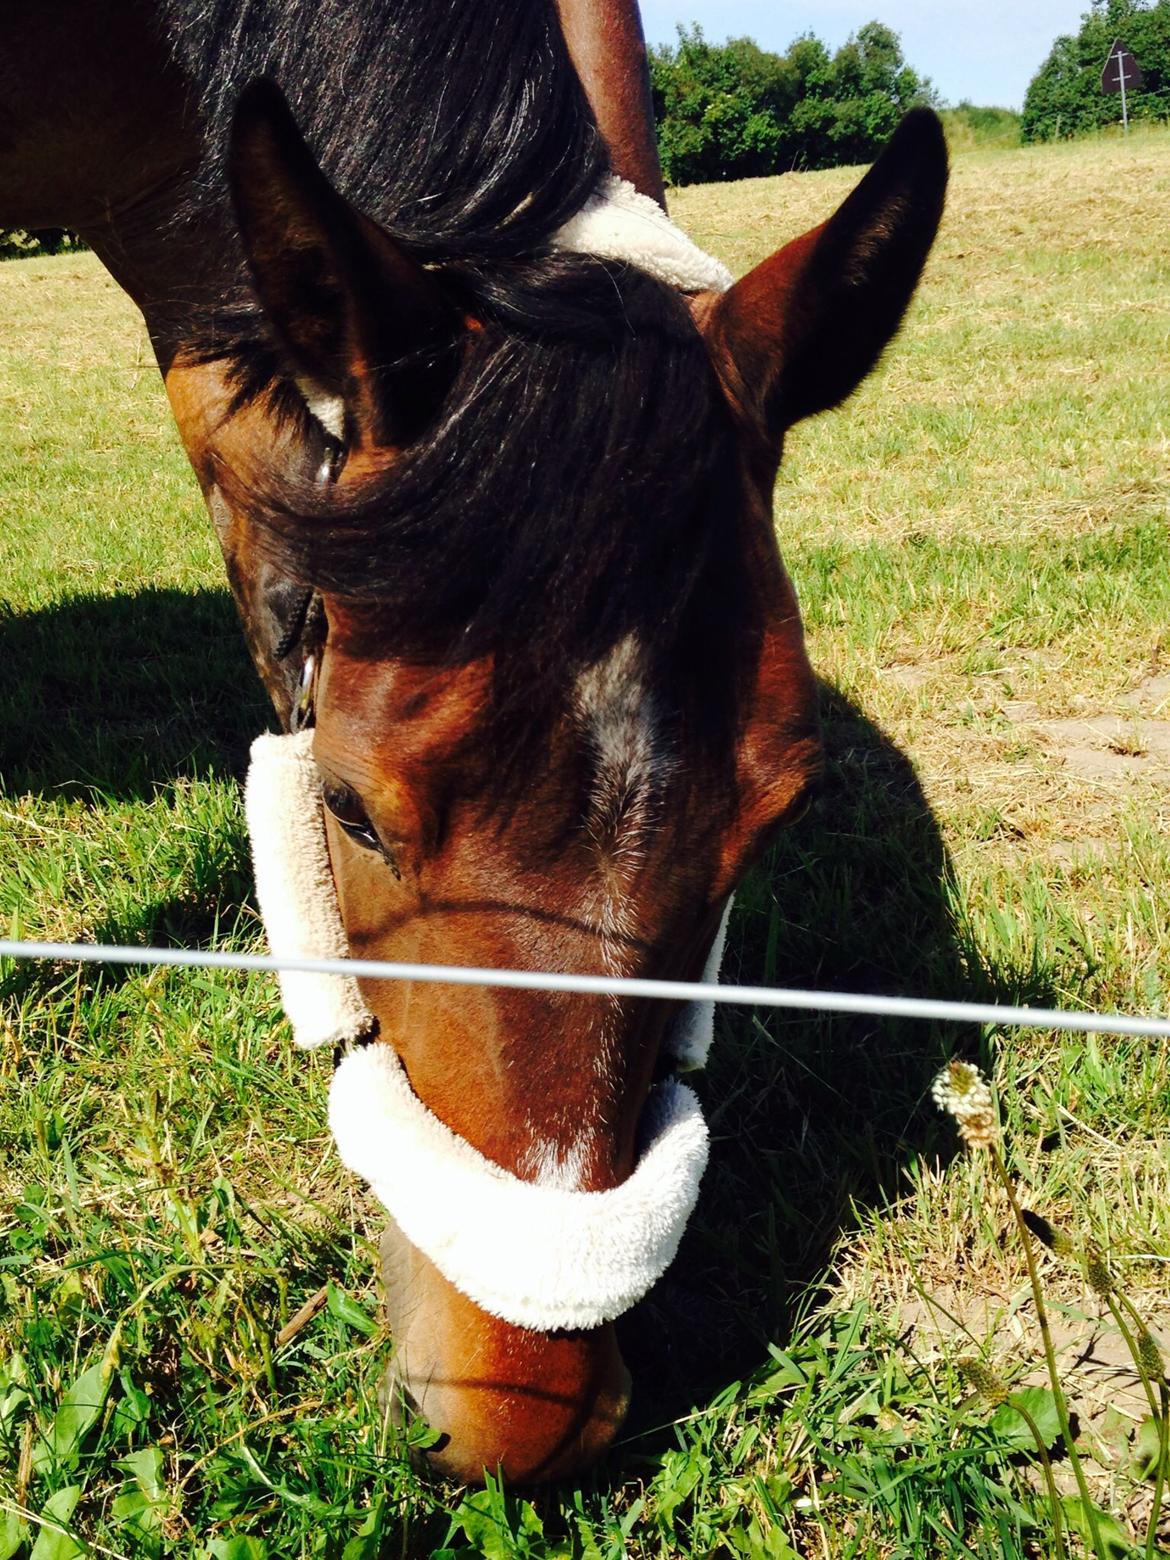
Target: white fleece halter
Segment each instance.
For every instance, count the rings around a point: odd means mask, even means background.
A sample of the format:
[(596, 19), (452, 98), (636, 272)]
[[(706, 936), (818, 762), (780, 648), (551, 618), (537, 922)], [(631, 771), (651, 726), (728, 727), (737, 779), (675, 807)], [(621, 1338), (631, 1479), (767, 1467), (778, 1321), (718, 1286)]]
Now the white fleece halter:
[(630, 182), (608, 174), (581, 210), (553, 236), (554, 247), (608, 259), (629, 261), (681, 292), (725, 291), (732, 285), (731, 273), (722, 263), (699, 248), (670, 219), (656, 201), (638, 192)]
[[(312, 730), (286, 735), (263, 734), (254, 741), (245, 788), (245, 814), (251, 843), (256, 889), (270, 950), (275, 957), (347, 958), (350, 952), (338, 905), (324, 828), (319, 775), (312, 757)], [(284, 1008), (291, 1023), (295, 1044), (304, 1049), (352, 1043), (370, 1030), (373, 1020), (354, 978), (282, 971), (278, 976)]]
[[(694, 1205), (708, 1154), (708, 1132), (697, 1098), (687, 1086), (670, 1079), (652, 1089), (644, 1111), (639, 1159), (629, 1179), (604, 1193), (570, 1190), (521, 1180), (486, 1158), (434, 1116), (414, 1092), (393, 1046), (379, 1041), (348, 1051), (333, 1072), (328, 1118), (343, 1162), (369, 1183), (407, 1238), (459, 1289), (483, 1309), (519, 1327), (544, 1331), (593, 1328), (620, 1315), (644, 1295), (670, 1265)], [(292, 735), (263, 735), (254, 742), (244, 798), (259, 902), (271, 950), (275, 956), (345, 957), (349, 954), (328, 853), (311, 729)], [(656, 203), (612, 175), (553, 240), (555, 247), (631, 262), (680, 291), (726, 290), (731, 274), (678, 230)], [(281, 996), (298, 1046), (349, 1045), (370, 1034), (374, 1022), (353, 977), (281, 973)], [(703, 1001), (683, 1010), (668, 1034), (667, 1047), (681, 1067), (703, 1066), (711, 1041), (714, 1005)], [(702, 979), (717, 982), (730, 906), (729, 900)]]
[[(448, 1128), (415, 1095), (392, 1045), (375, 1042), (349, 1052), (335, 1069), (330, 1092), (329, 1122), (344, 1164), (365, 1178), (404, 1233), (453, 1284), (482, 1308), (520, 1327), (542, 1330), (595, 1327), (627, 1310), (656, 1282), (672, 1261), (695, 1201), (708, 1153), (708, 1134), (699, 1103), (689, 1087), (669, 1079), (652, 1089), (645, 1109), (640, 1159), (628, 1180), (604, 1193), (567, 1190), (524, 1181), (491, 1162)], [(244, 794), (258, 897), (272, 953), (277, 956), (346, 957), (348, 950), (329, 864), (311, 730), (291, 735), (264, 734), (255, 740)], [(373, 1021), (354, 979), (340, 976), (282, 973), (282, 999), (298, 1045), (308, 1048), (353, 1041), (369, 1031)], [(694, 1004), (684, 1033), (692, 1057), (706, 1056), (712, 1004)], [(704, 979), (716, 967), (715, 948)]]

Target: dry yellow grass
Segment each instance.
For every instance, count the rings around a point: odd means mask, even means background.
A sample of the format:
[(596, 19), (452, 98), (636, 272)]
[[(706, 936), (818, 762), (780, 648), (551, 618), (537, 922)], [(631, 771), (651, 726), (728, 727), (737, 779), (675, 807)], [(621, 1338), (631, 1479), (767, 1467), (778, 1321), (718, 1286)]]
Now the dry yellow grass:
[[(837, 544), (853, 557), (875, 546), (874, 570), (894, 581), (880, 604), (842, 594), (827, 612), (815, 578), (804, 590), (815, 656), (922, 758), (927, 789), (944, 810), (998, 808), (1006, 832), (1081, 838), (1117, 824), (1122, 799), (1140, 795), (1147, 808), (1166, 787), (1166, 700), (1158, 691), (1170, 656), (1170, 613), (1155, 554), (1109, 591), (1110, 559), (1092, 559), (1092, 542), (1147, 524), (1155, 544), (1170, 501), (1167, 352), (1170, 341), (1170, 138), (1150, 131), (1133, 137), (957, 157), (944, 226), (904, 332), (878, 373), (845, 408), (793, 431), (777, 498), (777, 526), (800, 586), (805, 554)], [(853, 186), (858, 169), (675, 191), (672, 210), (689, 229), (742, 272), (782, 240), (823, 219)], [(1091, 729), (1097, 717), (1132, 720), (1136, 762), (1126, 765), (1111, 736)], [(1081, 540), (1096, 576), (1079, 595), (1050, 576), (1084, 567), (1069, 547)], [(921, 551), (954, 559), (923, 578)], [(1081, 731), (1059, 728), (1060, 716), (1089, 722)]]
[[(965, 155), (954, 160), (946, 217), (901, 343), (840, 418), (825, 418), (797, 431), (790, 443), (779, 511), (784, 536), (905, 539), (908, 535), (999, 537), (1068, 534), (1105, 525), (1119, 512), (1164, 510), (1168, 495), (1165, 363), (1170, 324), (1166, 256), (1170, 251), (1170, 144), (1164, 132), (1146, 132), (1130, 138)], [(860, 170), (841, 169), (674, 192), (671, 210), (696, 238), (722, 254), (738, 275), (787, 239), (826, 218), (857, 180)]]

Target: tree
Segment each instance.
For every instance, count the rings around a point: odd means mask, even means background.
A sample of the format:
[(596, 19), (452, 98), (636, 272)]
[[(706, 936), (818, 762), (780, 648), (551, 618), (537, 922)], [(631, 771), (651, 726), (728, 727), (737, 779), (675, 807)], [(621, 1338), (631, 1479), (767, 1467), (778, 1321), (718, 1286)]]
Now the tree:
[(1101, 91), (1100, 78), (1113, 41), (1120, 39), (1136, 59), (1144, 75), (1144, 90), (1126, 95), (1131, 119), (1164, 119), (1170, 116), (1170, 0), (1094, 0), (1075, 36), (1058, 36), (1049, 55), (1028, 87), (1023, 110), (1022, 131), (1024, 141), (1041, 141), (1078, 134), (1115, 123), (1120, 117), (1118, 99)]
[(676, 183), (692, 183), (752, 176), (772, 170), (779, 144), (779, 126), (796, 99), (795, 78), (781, 57), (763, 51), (750, 38), (731, 40), (722, 46), (709, 43), (697, 23), (689, 30), (679, 26), (677, 47), (651, 50), (651, 78), (661, 157), (667, 178)]
[(53, 228), (29, 231), (21, 229), (0, 229), (0, 259), (25, 258), (41, 255), (55, 255), (67, 249), (71, 250), (83, 247), (77, 236), (65, 229)]
[(819, 167), (870, 160), (888, 137), (904, 111), (917, 103), (935, 101), (931, 84), (906, 64), (897, 34), (877, 21), (865, 25), (832, 57), (821, 41), (811, 34), (796, 39), (785, 56), (770, 53), (746, 37), (713, 45), (697, 24), (678, 30), (678, 44), (651, 50), (651, 74), (661, 156), (667, 179), (675, 183), (693, 183), (779, 172), (792, 167)]

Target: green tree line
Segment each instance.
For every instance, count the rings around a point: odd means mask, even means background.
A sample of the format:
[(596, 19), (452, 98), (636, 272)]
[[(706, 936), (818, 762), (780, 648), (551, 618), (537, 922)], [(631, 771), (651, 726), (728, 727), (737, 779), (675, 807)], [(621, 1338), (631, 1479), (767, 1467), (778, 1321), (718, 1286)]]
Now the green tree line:
[(56, 254), (68, 249), (81, 247), (77, 236), (60, 227), (40, 230), (0, 229), (0, 259), (21, 258), (43, 254)]
[(667, 181), (685, 184), (772, 174), (794, 168), (819, 168), (870, 160), (888, 138), (907, 108), (937, 101), (931, 83), (906, 63), (898, 35), (876, 20), (864, 26), (833, 54), (812, 33), (796, 39), (784, 55), (767, 51), (747, 37), (718, 44), (707, 41), (699, 25), (678, 29), (678, 43), (650, 49), (650, 67), (660, 152)]
[(1120, 97), (1102, 93), (1100, 79), (1113, 42), (1120, 39), (1137, 61), (1144, 75), (1144, 90), (1127, 94), (1128, 113), (1133, 120), (1164, 120), (1170, 117), (1170, 0), (1094, 0), (1076, 36), (1060, 36), (1028, 88), (1023, 111), (1022, 132), (1025, 141), (1040, 141), (1075, 135), (1117, 123), (1121, 119)]

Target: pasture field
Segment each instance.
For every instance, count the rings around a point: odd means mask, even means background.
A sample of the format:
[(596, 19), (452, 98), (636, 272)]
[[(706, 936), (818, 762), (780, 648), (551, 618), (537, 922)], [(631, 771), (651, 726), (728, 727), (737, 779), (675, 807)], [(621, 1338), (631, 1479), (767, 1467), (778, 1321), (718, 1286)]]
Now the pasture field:
[[(956, 1361), (978, 1354), (1013, 1387), (1042, 1382), (1036, 1314), (1018, 1241), (984, 1156), (958, 1156), (928, 1086), (945, 1056), (977, 1058), (995, 1077), (1005, 1131), (1003, 1152), (1023, 1202), (1080, 1244), (1094, 1238), (1154, 1335), (1170, 1346), (1170, 1046), (1160, 1042), (724, 1011), (703, 1093), (714, 1144), (701, 1204), (672, 1272), (620, 1327), (637, 1386), (632, 1419), (606, 1463), (576, 1489), (468, 1492), (419, 1479), (402, 1436), (383, 1425), (375, 1397), (388, 1346), (373, 1278), (378, 1208), (339, 1167), (324, 1127), (329, 1058), (294, 1055), (268, 979), (5, 966), (0, 987), (0, 1560), (73, 1556), (364, 1557), (1045, 1556), (1060, 1552), (1037, 1455), (1017, 1416), (973, 1401)], [(1170, 444), (1170, 134), (1145, 131), (1121, 140), (960, 156), (943, 234), (901, 341), (851, 404), (792, 433), (775, 512), (823, 684), (830, 767), (824, 799), (743, 890), (732, 925), (729, 978), (1157, 1012), (1170, 1009)], [(249, 740), (268, 719), (236, 630), (215, 547), (134, 312), (88, 254), (0, 265), (0, 924), (27, 937), (259, 946), (238, 788)], [(1088, 1481), (1115, 1553), (1157, 1554), (1170, 1535), (1146, 1536), (1156, 1492), (1138, 1454), (1143, 1392), (1108, 1314), (1073, 1262), (1040, 1254), (1054, 1344)], [(826, 214), (857, 177), (845, 170), (678, 192), (674, 215), (739, 271)], [(1058, 1492), (1073, 1494), (1069, 1463), (1037, 1395)]]

